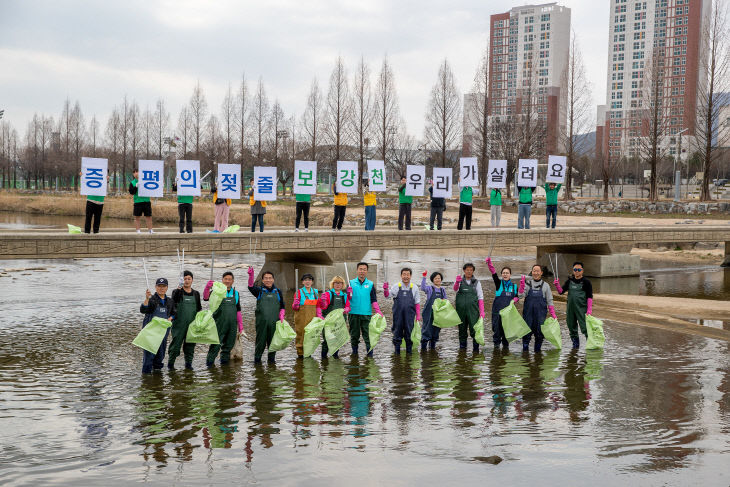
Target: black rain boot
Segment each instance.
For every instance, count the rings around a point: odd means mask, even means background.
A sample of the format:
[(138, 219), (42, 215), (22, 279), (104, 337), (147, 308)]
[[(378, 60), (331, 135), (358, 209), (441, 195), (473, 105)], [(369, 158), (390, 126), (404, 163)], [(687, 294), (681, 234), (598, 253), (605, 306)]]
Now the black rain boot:
[(358, 345), (356, 345), (352, 347), (352, 351), (351, 354), (354, 355), (358, 355)]
[(572, 338), (572, 348), (574, 349), (578, 349), (580, 345), (579, 340), (579, 338), (575, 337), (577, 338)]
[(192, 362), (186, 362), (185, 365), (185, 369), (188, 370), (193, 370)]
[(522, 351), (524, 352), (528, 352), (529, 350), (529, 346), (530, 342), (528, 341), (523, 341), (522, 346)]
[(334, 358), (339, 358), (338, 353), (338, 351), (336, 351), (333, 355)]
[(478, 343), (474, 340), (473, 343), (473, 353), (478, 354), (480, 350), (480, 347)]
[(426, 351), (428, 342), (427, 340), (423, 340), (421, 343), (421, 351)]
[(400, 355), (400, 344), (394, 346), (394, 352), (396, 355)]
[(436, 346), (436, 340), (430, 340), (430, 348), (431, 350), (435, 350)]
[(214, 363), (212, 362), (206, 362), (206, 367), (209, 368), (213, 367)]
[(276, 352), (269, 352), (267, 358), (268, 363), (274, 364), (276, 363), (275, 356)]

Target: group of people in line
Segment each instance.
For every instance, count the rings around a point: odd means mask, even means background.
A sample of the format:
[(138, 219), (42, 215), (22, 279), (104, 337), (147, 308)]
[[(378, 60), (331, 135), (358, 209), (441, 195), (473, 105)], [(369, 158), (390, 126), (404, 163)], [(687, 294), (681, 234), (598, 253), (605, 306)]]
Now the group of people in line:
[[(148, 233), (153, 233), (151, 199), (138, 195), (138, 171), (135, 170), (127, 191), (133, 196), (133, 213), (136, 232), (141, 234), (141, 217), (145, 216)], [(231, 199), (218, 198), (217, 186), (212, 184), (210, 190), (214, 204), (214, 226), (210, 233), (222, 233), (228, 228)], [(84, 233), (98, 233), (105, 196), (87, 196)], [(471, 230), (472, 221), (473, 188), (465, 185), (459, 191), (459, 212), (457, 230)], [(398, 218), (398, 230), (411, 230), (413, 196), (406, 195), (406, 178), (402, 177), (398, 192), (399, 213)], [(518, 187), (518, 229), (529, 229), (534, 187)], [(257, 223), (260, 232), (264, 232), (264, 216), (266, 212), (267, 202), (254, 199), (254, 178), (249, 179), (250, 188), (248, 193), (251, 218), (251, 232), (256, 232)], [(558, 194), (562, 184), (547, 183), (543, 186), (546, 194), (546, 228), (556, 228)], [(177, 196), (180, 233), (192, 233), (193, 196)], [(334, 182), (332, 186), (334, 212), (332, 224), (332, 231), (341, 231), (345, 218), (348, 202), (348, 194), (337, 192)], [(434, 197), (432, 184), (429, 188), (430, 202), (429, 230), (442, 230), (443, 214), (446, 208), (446, 199), (442, 197)], [(307, 232), (309, 227), (309, 217), (312, 195), (306, 194), (296, 194), (295, 232), (299, 231), (303, 222), (303, 231)], [(377, 200), (375, 192), (365, 190), (363, 194), (363, 203), (365, 211), (365, 231), (375, 230)], [(502, 213), (502, 190), (492, 188), (489, 193), (490, 211), (490, 222), (492, 227), (499, 227)], [(177, 183), (173, 182), (173, 191), (177, 193)], [(366, 180), (362, 187), (368, 188)]]
[[(357, 276), (348, 282), (340, 276), (332, 277), (327, 290), (320, 291), (314, 287), (315, 279), (311, 274), (304, 274), (291, 304), (294, 315), (295, 344), (298, 357), (302, 359), (305, 328), (316, 316), (323, 319), (331, 312), (341, 308), (347, 317), (352, 355), (359, 355), (361, 339), (367, 356), (373, 356), (369, 333), (369, 324), (373, 314), (384, 315), (379, 306), (375, 283), (368, 278), (369, 264), (361, 261), (356, 267)], [(384, 298), (393, 299), (391, 328), (394, 353), (399, 355), (404, 341), (406, 354), (411, 354), (415, 345), (410, 337), (417, 322), (421, 323), (421, 350), (435, 349), (440, 337), (440, 328), (434, 324), (433, 306), (436, 299), (447, 299), (441, 272), (432, 272), (427, 282), (428, 271), (423, 271), (420, 286), (412, 282), (413, 272), (408, 267), (401, 269), (399, 282), (392, 287), (386, 280), (382, 286)], [(173, 322), (156, 353), (144, 351), (143, 374), (163, 368), (168, 335), (172, 333), (167, 366), (172, 370), (182, 347), (186, 369), (192, 369), (195, 344), (185, 342), (189, 327), (202, 307), (200, 293), (193, 288), (193, 274), (187, 270), (183, 273), (183, 285), (167, 296), (168, 283), (165, 278), (157, 279), (154, 295), (149, 289), (139, 311), (144, 314), (143, 327), (156, 316)], [(523, 275), (518, 285), (513, 282), (511, 267), (505, 266), (498, 272), (488, 257), (486, 262), (496, 287), (490, 316), (494, 348), (508, 350), (509, 345), (502, 326), (500, 311), (523, 298), (523, 317), (531, 332), (522, 338), (522, 350), (527, 353), (534, 334), (534, 353), (540, 353), (544, 338), (540, 328), (547, 316), (556, 317), (550, 285), (543, 280), (543, 268), (537, 264), (533, 266), (529, 277)], [(260, 364), (273, 339), (277, 322), (285, 319), (286, 309), (283, 293), (275, 284), (275, 275), (269, 271), (262, 272), (260, 284), (255, 282), (253, 268), (248, 266), (248, 290), (256, 298), (254, 363)], [(475, 264), (466, 263), (454, 281), (455, 309), (461, 322), (458, 326), (459, 349), (466, 350), (471, 336), (474, 354), (479, 352), (475, 326), (485, 316), (484, 293), (480, 282), (474, 274)], [(243, 319), (239, 294), (234, 285), (234, 274), (227, 270), (220, 279), (226, 288), (226, 296), (213, 314), (220, 344), (209, 346), (205, 364), (210, 368), (218, 357), (221, 365), (228, 364), (238, 334), (243, 333)], [(559, 294), (567, 293), (566, 320), (573, 348), (580, 348), (579, 332), (587, 336), (585, 314), (592, 314), (593, 295), (591, 282), (583, 276), (584, 268), (582, 262), (574, 262), (570, 277), (561, 285), (557, 279), (552, 282)], [(209, 300), (214, 281), (208, 281), (203, 289), (202, 301)], [(323, 335), (321, 357), (327, 357), (329, 351)], [(267, 351), (267, 362), (276, 363), (276, 352)], [(425, 293), (425, 306), (421, 307), (421, 292)]]

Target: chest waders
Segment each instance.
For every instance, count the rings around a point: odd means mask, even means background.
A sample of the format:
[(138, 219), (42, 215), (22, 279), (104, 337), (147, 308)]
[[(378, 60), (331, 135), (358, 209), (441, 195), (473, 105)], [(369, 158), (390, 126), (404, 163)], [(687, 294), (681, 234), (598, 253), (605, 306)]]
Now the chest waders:
[(540, 287), (536, 288), (530, 287), (529, 291), (525, 299), (523, 309), (523, 318), (532, 331), (523, 337), (523, 351), (527, 351), (533, 333), (535, 337), (535, 351), (539, 353), (544, 337), (541, 330), (541, 326), (547, 315), (547, 301), (544, 296), (542, 291), (542, 287), (545, 283), (541, 282)]
[(181, 347), (183, 350), (186, 368), (191, 368), (195, 349), (195, 343), (186, 343), (185, 339), (187, 335), (189, 324), (193, 322), (197, 312), (197, 303), (194, 294), (190, 296), (183, 294), (182, 299), (178, 305), (176, 311), (176, 315), (172, 323), (171, 331), (172, 337), (168, 352), (168, 368), (173, 368), (175, 360), (179, 356)]
[(210, 345), (206, 361), (207, 365), (212, 365), (220, 350), (220, 362), (222, 366), (230, 361), (230, 353), (235, 343), (237, 332), (237, 320), (236, 291), (232, 288), (233, 296), (226, 296), (222, 301), (219, 307), (213, 315), (215, 321), (220, 343), (219, 345)]
[(435, 345), (439, 338), (441, 328), (437, 327), (433, 325), (434, 320), (433, 313), (433, 305), (436, 299), (446, 299), (445, 289), (438, 288), (440, 289), (432, 288), (431, 294), (425, 305), (422, 315), (423, 320), (421, 345), (422, 349), (426, 349), (426, 344), (430, 341), (431, 349), (435, 348)]
[(393, 342), (396, 353), (400, 353), (401, 342), (405, 339), (407, 353), (411, 353), (412, 349), (411, 332), (413, 331), (414, 321), (416, 316), (415, 301), (411, 287), (405, 288), (399, 285), (397, 294), (394, 299), (393, 312), (393, 324), (392, 328), (393, 334)]
[[(162, 369), (164, 362), (165, 351), (167, 347), (167, 336), (168, 338), (170, 328), (168, 328), (160, 346), (160, 347), (155, 355), (147, 351), (143, 351), (143, 360), (142, 373), (151, 373), (153, 369)], [(167, 297), (164, 305), (159, 302), (149, 319), (157, 317), (164, 319), (168, 319), (168, 309), (166, 305), (171, 298)], [(150, 320), (143, 320), (143, 328)]]
[[(260, 362), (265, 349), (270, 345), (276, 328), (276, 323), (279, 318), (279, 311), (281, 308), (279, 298), (279, 292), (275, 289), (271, 291), (261, 288), (257, 301), (255, 313), (255, 327), (256, 331), (255, 354), (255, 361)], [(268, 357), (269, 361), (275, 361), (275, 352), (269, 352)]]
[[(329, 290), (330, 297), (329, 306), (323, 311), (323, 316), (326, 318), (329, 313), (334, 310), (338, 309), (342, 309), (346, 307), (347, 296), (345, 292), (341, 292), (339, 295), (335, 293), (335, 291)], [(326, 358), (329, 350), (327, 342), (324, 335), (324, 329), (322, 335), (322, 340), (321, 357)], [(338, 359), (338, 352), (336, 352), (332, 356)]]
[(567, 307), (566, 311), (567, 319), (567, 324), (571, 338), (574, 342), (578, 340), (578, 326), (580, 326), (580, 332), (587, 337), (585, 318), (585, 314), (587, 310), (587, 301), (586, 294), (581, 283), (577, 283), (570, 279), (568, 290)]
[(466, 348), (468, 336), (474, 337), (475, 332), (474, 327), (479, 318), (478, 297), (475, 286), (476, 281), (472, 284), (467, 284), (466, 280), (462, 279), (456, 295), (455, 304), (455, 308), (462, 323), (458, 325), (459, 344), (462, 349)]
[(304, 329), (312, 319), (316, 317), (318, 295), (318, 291), (312, 288), (308, 294), (304, 287), (299, 290), (300, 296), (300, 309), (294, 312), (294, 326), (296, 334), (295, 344), (298, 356), (303, 356), (303, 349)]
[(500, 287), (497, 291), (492, 307), (492, 320), (493, 342), (495, 347), (499, 347), (500, 343), (505, 348), (510, 345), (505, 336), (501, 321), (500, 311), (508, 306), (512, 300), (516, 297), (516, 287), (510, 280), (505, 286), (505, 281), (502, 280)]

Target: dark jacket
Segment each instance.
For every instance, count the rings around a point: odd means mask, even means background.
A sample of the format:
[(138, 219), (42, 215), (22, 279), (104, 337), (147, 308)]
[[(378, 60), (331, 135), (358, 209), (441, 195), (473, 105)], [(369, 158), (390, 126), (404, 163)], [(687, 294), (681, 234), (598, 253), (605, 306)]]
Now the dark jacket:
[(429, 192), (431, 196), (431, 202), (430, 204), (431, 208), (437, 208), (435, 209), (441, 208), (445, 209), (446, 207), (445, 198), (441, 197), (433, 197), (433, 186), (429, 187)]
[[(140, 306), (140, 312), (145, 314), (143, 322), (143, 325), (145, 325), (151, 321), (154, 311), (160, 303), (160, 298), (156, 293), (151, 296), (149, 300), (149, 303), (146, 307), (143, 302)], [(165, 305), (167, 308), (167, 317), (174, 317), (176, 310), (176, 306), (174, 301), (171, 296), (166, 296)]]

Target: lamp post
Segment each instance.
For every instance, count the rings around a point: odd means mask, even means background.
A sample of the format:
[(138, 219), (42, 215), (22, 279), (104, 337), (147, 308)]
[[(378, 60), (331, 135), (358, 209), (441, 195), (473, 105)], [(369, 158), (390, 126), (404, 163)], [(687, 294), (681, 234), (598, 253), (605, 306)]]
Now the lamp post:
[(677, 160), (679, 157), (681, 163), (682, 134), (690, 129), (686, 128), (676, 134), (679, 136), (678, 147), (678, 152), (675, 156), (674, 161), (675, 185), (674, 192), (674, 201), (676, 202), (680, 201), (681, 171), (677, 171)]

